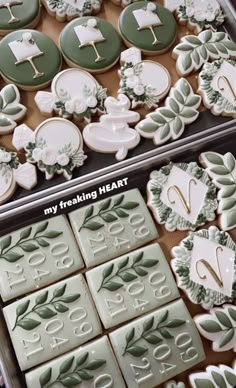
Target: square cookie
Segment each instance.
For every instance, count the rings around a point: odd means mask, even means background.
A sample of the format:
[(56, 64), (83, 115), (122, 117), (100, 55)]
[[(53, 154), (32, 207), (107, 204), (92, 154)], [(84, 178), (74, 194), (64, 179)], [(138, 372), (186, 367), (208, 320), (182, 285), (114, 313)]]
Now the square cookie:
[(86, 283), (82, 275), (79, 274), (26, 297), (4, 308), (3, 310), (5, 318), (15, 351), (21, 370), (25, 370), (53, 358), (86, 342), (102, 332), (101, 325), (94, 305)]
[(0, 239), (0, 291), (3, 302), (35, 290), (63, 278), (79, 269), (83, 267), (83, 261), (69, 224), (65, 216), (60, 215), (47, 221), (40, 222), (20, 229), (5, 236)]
[(154, 223), (141, 194), (138, 189), (133, 189), (122, 194), (118, 194), (107, 199), (99, 201), (92, 205), (88, 205), (69, 214), (70, 220), (81, 251), (87, 267), (91, 267), (99, 264), (121, 255), (129, 251), (139, 247), (159, 237)]
[(205, 359), (205, 356), (200, 337), (193, 321), (182, 299), (180, 299), (157, 310), (122, 327), (110, 334), (110, 338), (116, 355), (124, 377), (129, 388), (143, 387), (144, 388), (151, 388), (157, 386), (170, 379), (174, 376), (192, 367)]
[(159, 244), (152, 244), (97, 267), (87, 272), (86, 275), (89, 286), (101, 319), (105, 328), (108, 328), (126, 321), (167, 303), (179, 297), (179, 292), (170, 268), (162, 251)]
[(26, 380), (28, 388), (57, 387), (75, 387), (80, 386), (84, 388), (98, 387), (109, 387), (126, 388), (125, 384), (115, 357), (112, 351), (107, 335), (97, 340), (83, 346), (38, 368), (37, 368), (26, 374)]

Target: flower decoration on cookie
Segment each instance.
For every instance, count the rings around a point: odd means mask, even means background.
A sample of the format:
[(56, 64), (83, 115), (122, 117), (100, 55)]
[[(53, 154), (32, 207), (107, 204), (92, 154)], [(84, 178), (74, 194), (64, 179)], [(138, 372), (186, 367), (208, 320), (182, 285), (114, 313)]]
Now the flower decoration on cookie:
[(189, 378), (190, 386), (193, 388), (203, 388), (207, 387), (212, 388), (227, 387), (232, 388), (236, 386), (236, 362), (235, 360), (232, 369), (230, 366), (221, 364), (220, 366), (211, 365), (207, 367), (205, 372), (199, 372), (190, 374)]
[(51, 179), (56, 174), (62, 174), (68, 180), (72, 178), (72, 173), (75, 168), (82, 166), (87, 156), (84, 155), (83, 148), (83, 141), (79, 129), (72, 123), (66, 119), (58, 118), (53, 118), (45, 121), (38, 126), (34, 132), (29, 128), (25, 126), (17, 127), (14, 132), (13, 143), (17, 149), (25, 149), (27, 161), (33, 164), (37, 164), (40, 171), (45, 172), (46, 179)]
[(212, 32), (211, 30), (201, 31), (198, 36), (192, 35), (188, 35), (181, 38), (181, 42), (174, 49), (172, 55), (175, 60), (176, 58), (176, 70), (180, 75), (185, 76), (200, 69), (202, 65), (206, 63), (210, 60), (214, 60), (222, 58), (227, 59), (236, 58), (236, 43), (232, 41), (229, 37), (227, 33), (223, 32)]
[(198, 227), (205, 224), (207, 221), (211, 221), (215, 219), (215, 211), (217, 207), (216, 192), (216, 187), (210, 180), (207, 174), (203, 168), (199, 167), (197, 163), (193, 162), (189, 163), (179, 163), (175, 164), (171, 163), (151, 173), (147, 187), (148, 205), (152, 211), (154, 216), (158, 223), (163, 224), (168, 231), (183, 230), (194, 230)]
[(204, 65), (202, 70), (199, 75), (199, 92), (203, 98), (203, 102), (206, 107), (211, 110), (212, 114), (216, 115), (231, 116), (236, 119), (236, 93), (235, 89), (236, 67), (236, 61), (230, 60), (220, 59)]
[(203, 229), (196, 232), (190, 232), (188, 237), (182, 240), (179, 245), (172, 249), (172, 254), (174, 258), (170, 263), (176, 275), (178, 286), (184, 290), (192, 303), (199, 304), (205, 309), (209, 310), (215, 305), (220, 305), (233, 300), (236, 296), (236, 247), (235, 243), (227, 232), (221, 231), (215, 226), (210, 226), (209, 229)]
[(41, 91), (38, 92), (35, 97), (35, 101), (40, 111), (44, 116), (48, 117), (52, 116), (54, 112), (61, 117), (68, 119), (72, 118), (76, 121), (85, 120), (88, 124), (91, 120), (92, 115), (105, 113), (104, 102), (107, 96), (106, 91), (102, 86), (98, 84), (94, 77), (84, 70), (76, 69), (68, 69), (59, 73), (53, 80), (51, 88), (52, 93)]
[(182, 78), (177, 81), (177, 82), (171, 89), (169, 95), (165, 101), (164, 107), (157, 108), (154, 113), (150, 113), (136, 125), (136, 129), (140, 134), (142, 136), (146, 138), (153, 139), (154, 145), (159, 145), (163, 144), (169, 140), (176, 140), (183, 134), (186, 125), (190, 124), (198, 118), (199, 114), (198, 109), (201, 103), (201, 97), (193, 92), (192, 87), (186, 79)]
[(6, 86), (1, 90), (0, 95), (0, 135), (11, 133), (17, 124), (16, 122), (22, 119), (26, 113), (27, 109), (24, 105), (20, 104), (20, 94), (18, 89), (15, 85), (11, 84)]
[(102, 3), (102, 0), (80, 0), (82, 1), (74, 0), (42, 0), (42, 2), (50, 16), (54, 16), (60, 22), (69, 21), (74, 18), (83, 16), (94, 15), (100, 11)]
[(132, 108), (135, 108), (140, 105), (145, 105), (149, 108), (156, 108), (159, 101), (167, 94), (171, 84), (170, 74), (167, 69), (160, 64), (155, 62), (146, 60), (144, 61), (141, 60), (141, 50), (134, 48), (130, 48), (122, 53), (121, 59), (124, 63), (118, 72), (120, 77), (120, 86), (119, 93), (124, 93), (132, 100)]

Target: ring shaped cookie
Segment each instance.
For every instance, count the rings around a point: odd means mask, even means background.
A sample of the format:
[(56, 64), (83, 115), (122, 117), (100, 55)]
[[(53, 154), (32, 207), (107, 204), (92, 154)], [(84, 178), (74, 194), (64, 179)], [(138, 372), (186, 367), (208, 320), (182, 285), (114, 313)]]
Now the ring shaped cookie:
[(71, 67), (78, 67), (95, 73), (104, 72), (113, 66), (118, 61), (121, 48), (121, 40), (119, 34), (111, 24), (104, 20), (99, 18), (82, 17), (74, 20), (67, 25), (65, 27), (62, 31), (59, 40), (60, 48), (66, 62)]
[(119, 18), (119, 30), (124, 41), (124, 42), (128, 47), (133, 46), (137, 47), (143, 51), (146, 55), (161, 54), (169, 49), (176, 39), (177, 29), (177, 25), (174, 17), (170, 11), (158, 4), (144, 1), (138, 1), (132, 4), (131, 4), (123, 10)]
[(0, 35), (5, 35), (14, 30), (25, 28), (34, 28), (38, 23), (40, 19), (40, 0), (0, 0)]
[(47, 86), (58, 72), (61, 67), (61, 55), (59, 50), (55, 43), (45, 34), (41, 32), (33, 30), (19, 30), (11, 33), (2, 39), (0, 43), (0, 50), (1, 54), (0, 59), (0, 71), (2, 76), (7, 83), (13, 83), (24, 90), (35, 90)]
[(15, 191), (17, 186), (16, 182), (14, 178), (14, 173), (12, 168), (4, 165), (2, 164), (4, 163), (0, 163), (0, 205), (7, 201), (7, 200), (11, 198)]

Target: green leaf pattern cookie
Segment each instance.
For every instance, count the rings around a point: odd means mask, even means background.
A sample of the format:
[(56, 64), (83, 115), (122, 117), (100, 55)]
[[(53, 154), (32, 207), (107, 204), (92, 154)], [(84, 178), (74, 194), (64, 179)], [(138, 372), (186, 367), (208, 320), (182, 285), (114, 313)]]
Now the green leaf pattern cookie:
[(7, 134), (13, 131), (17, 124), (16, 122), (23, 118), (26, 113), (26, 107), (20, 103), (20, 94), (17, 87), (12, 84), (4, 87), (0, 94), (0, 135)]
[(205, 372), (194, 373), (189, 376), (190, 383), (191, 387), (196, 388), (226, 388), (224, 387), (234, 388), (236, 385), (236, 364), (234, 361), (233, 369), (227, 365), (214, 366), (212, 365), (207, 367)]
[(93, 14), (97, 14), (101, 8), (102, 0), (83, 0), (77, 1), (79, 0), (42, 0), (43, 4), (50, 15), (55, 16), (58, 21), (61, 22), (69, 21), (74, 18)]

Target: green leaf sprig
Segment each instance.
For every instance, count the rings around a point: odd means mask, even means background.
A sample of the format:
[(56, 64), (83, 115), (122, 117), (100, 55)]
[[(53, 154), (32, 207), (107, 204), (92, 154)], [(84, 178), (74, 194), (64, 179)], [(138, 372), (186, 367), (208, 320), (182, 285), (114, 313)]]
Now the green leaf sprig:
[(0, 242), (0, 259), (3, 259), (11, 263), (15, 263), (23, 257), (24, 257), (24, 253), (22, 254), (14, 249), (19, 248), (24, 252), (32, 252), (36, 250), (40, 247), (47, 247), (50, 245), (47, 239), (52, 239), (56, 238), (64, 232), (60, 232), (52, 230), (47, 230), (49, 222), (48, 221), (39, 225), (34, 234), (32, 226), (22, 230), (19, 240), (12, 246), (12, 236), (10, 235), (4, 238)]
[(12, 129), (13, 130), (17, 124), (15, 120), (19, 120), (26, 112), (26, 107), (19, 103), (19, 101), (17, 97), (17, 89), (15, 85), (8, 85), (4, 87), (0, 93), (0, 127), (5, 128), (9, 129), (8, 130)]
[(65, 387), (75, 387), (83, 382), (91, 381), (94, 377), (90, 372), (98, 369), (106, 364), (106, 360), (102, 359), (97, 359), (89, 360), (89, 354), (90, 353), (86, 352), (80, 356), (76, 358), (74, 356), (70, 357), (63, 362), (62, 363), (59, 368), (59, 374), (57, 378), (53, 381), (51, 381), (52, 373), (52, 368), (50, 367), (45, 370), (40, 376), (39, 380), (41, 388), (44, 388), (47, 384), (47, 388), (52, 387), (55, 385), (58, 386), (58, 383)]
[(172, 339), (173, 336), (168, 329), (175, 328), (179, 327), (185, 324), (187, 322), (185, 320), (177, 319), (168, 320), (169, 313), (168, 309), (159, 315), (156, 324), (153, 316), (146, 320), (143, 324), (143, 330), (140, 336), (135, 339), (135, 328), (131, 328), (126, 335), (126, 345), (123, 353), (123, 357), (127, 353), (128, 353), (135, 357), (140, 357), (149, 350), (146, 347), (136, 344), (141, 341), (145, 341), (150, 344), (155, 345), (163, 341), (163, 339)]
[[(98, 293), (102, 289), (108, 290), (112, 292), (117, 290), (121, 288), (124, 284), (123, 282), (127, 283), (132, 281), (136, 279), (141, 276), (142, 277), (148, 275), (148, 271), (147, 271), (141, 267), (150, 268), (158, 264), (159, 260), (153, 259), (143, 259), (144, 253), (145, 252), (141, 252), (135, 255), (130, 266), (127, 265), (130, 263), (130, 258), (126, 257), (118, 263), (118, 268), (113, 274), (114, 268), (114, 263), (107, 265), (103, 272), (103, 277), (101, 285), (98, 290)], [(112, 280), (119, 277), (119, 282)]]
[[(130, 215), (125, 211), (134, 209), (139, 206), (139, 202), (130, 201), (124, 202), (125, 196), (126, 195), (122, 195), (118, 197), (113, 201), (111, 197), (107, 199), (102, 202), (99, 207), (99, 211), (94, 215), (94, 206), (92, 205), (87, 208), (85, 212), (85, 216), (82, 224), (79, 230), (80, 232), (84, 228), (95, 231), (103, 227), (105, 225), (100, 220), (104, 222), (109, 223), (116, 221), (119, 218), (126, 218)], [(92, 221), (96, 218), (100, 218), (99, 222), (97, 221)]]
[(198, 373), (194, 373), (189, 376), (190, 380), (190, 385), (195, 388), (217, 388), (221, 387), (223, 388), (230, 387), (234, 388), (236, 385), (236, 370), (232, 368), (227, 365), (222, 365), (222, 363), (219, 367), (215, 366), (209, 366), (206, 368), (206, 372), (201, 372), (200, 377)]
[(16, 311), (16, 318), (14, 326), (12, 330), (13, 331), (18, 327), (28, 331), (33, 329), (40, 325), (42, 321), (27, 317), (33, 313), (37, 315), (43, 319), (49, 319), (57, 315), (57, 313), (63, 313), (68, 311), (70, 309), (64, 304), (72, 303), (80, 298), (80, 293), (65, 295), (66, 288), (67, 284), (65, 284), (54, 289), (52, 298), (48, 302), (48, 292), (47, 290), (41, 293), (36, 297), (35, 301), (35, 305), (29, 310), (30, 300), (26, 300), (26, 301), (18, 305)]

